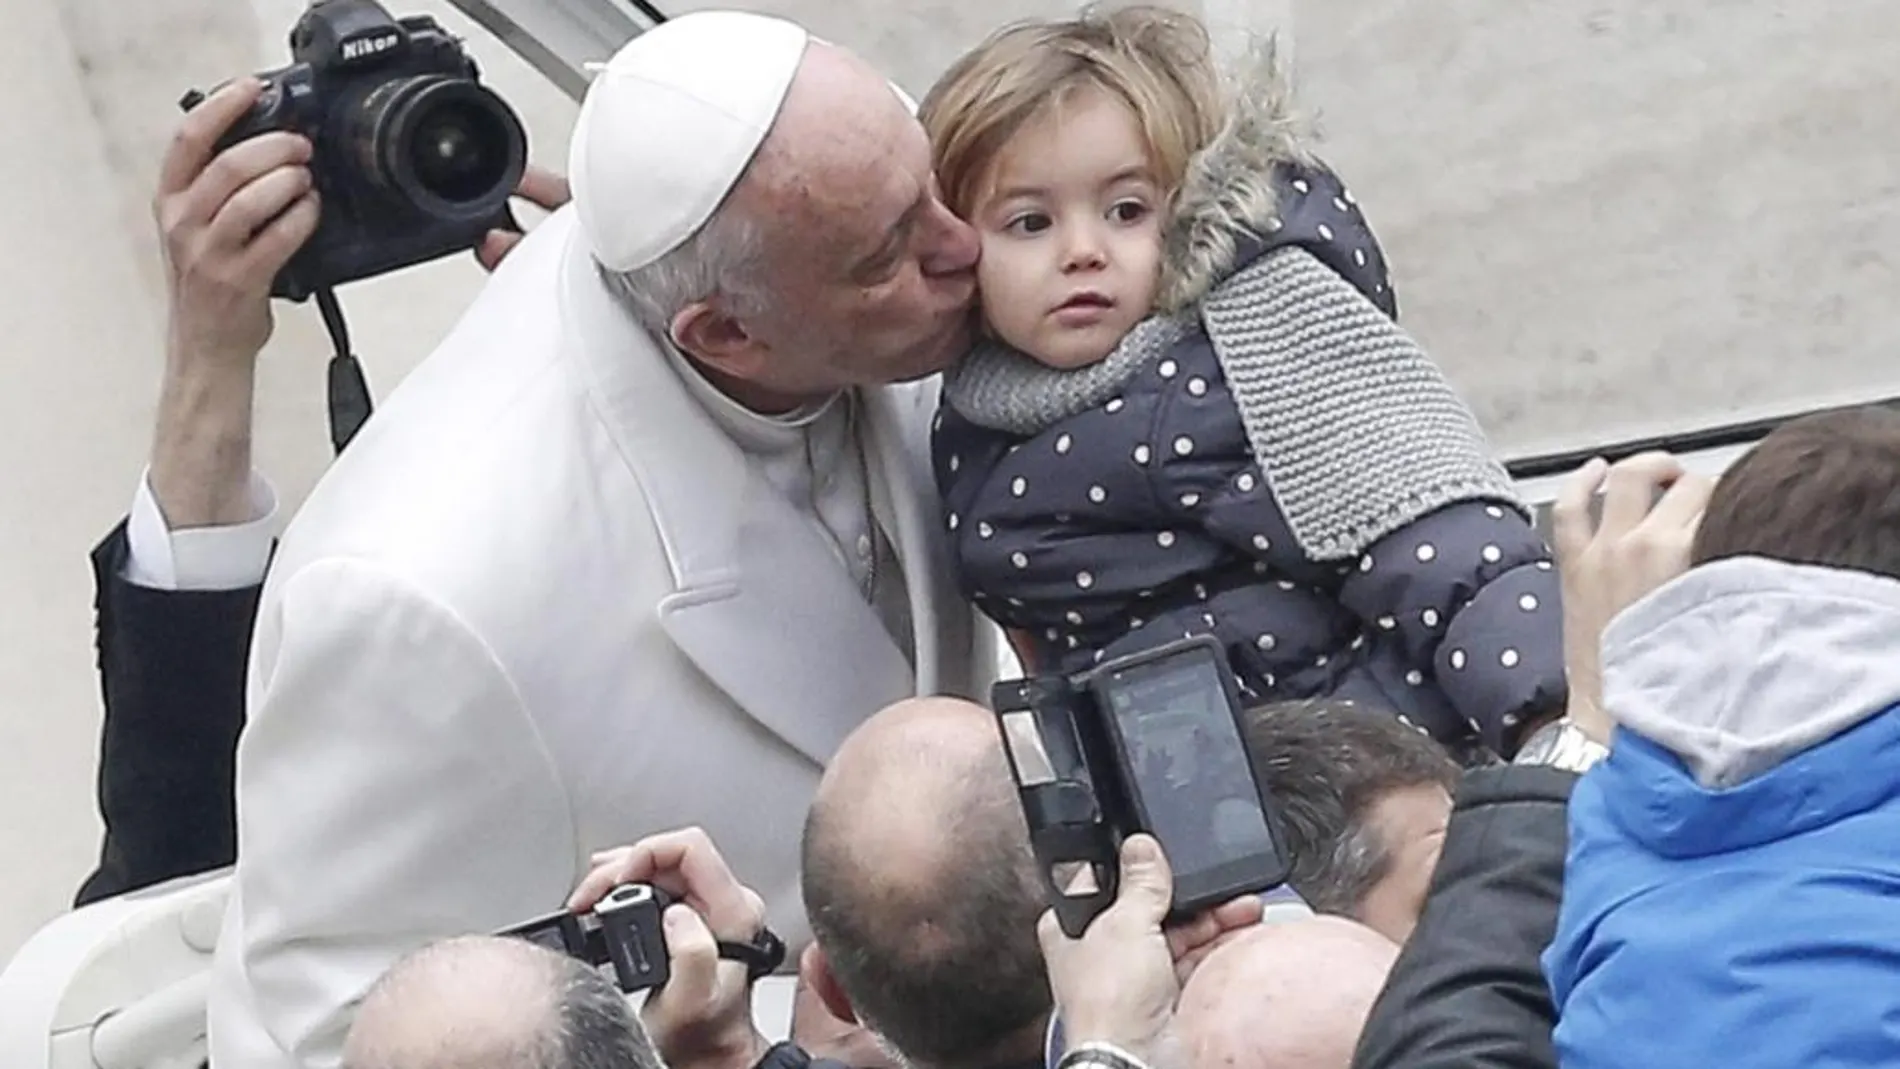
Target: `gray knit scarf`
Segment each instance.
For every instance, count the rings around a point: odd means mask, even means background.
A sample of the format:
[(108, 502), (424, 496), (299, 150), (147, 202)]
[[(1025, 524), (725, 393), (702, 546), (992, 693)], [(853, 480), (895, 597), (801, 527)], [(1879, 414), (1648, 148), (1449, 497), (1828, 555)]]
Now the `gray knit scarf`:
[(1303, 551), (1315, 561), (1355, 559), (1378, 540), (1437, 508), (1463, 500), (1492, 500), (1511, 505), (1529, 517), (1471, 412), (1426, 352), (1356, 289), (1304, 250), (1288, 246), (1263, 256), (1209, 293), (1192, 314), (1152, 317), (1137, 325), (1108, 358), (1069, 372), (1050, 368), (997, 341), (981, 343), (945, 377), (944, 398), (960, 414), (981, 426), (1027, 437), (1114, 396), (1132, 375), (1199, 329), (1204, 330), (1219, 358), (1255, 456)]
[(1199, 328), (1192, 320), (1178, 317), (1154, 316), (1139, 322), (1107, 357), (1091, 365), (1067, 370), (1053, 368), (994, 338), (984, 339), (945, 374), (944, 395), (955, 410), (979, 425), (1027, 437), (1113, 397), (1133, 374), (1157, 359)]

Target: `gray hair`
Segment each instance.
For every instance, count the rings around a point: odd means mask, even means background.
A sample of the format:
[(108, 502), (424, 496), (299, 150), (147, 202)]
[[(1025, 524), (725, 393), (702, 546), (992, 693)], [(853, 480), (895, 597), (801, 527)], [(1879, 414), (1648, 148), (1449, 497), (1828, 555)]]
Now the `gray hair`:
[(598, 970), (568, 958), (560, 969), (558, 1005), (558, 1057), (546, 1069), (666, 1069), (664, 1064), (624, 994)]
[(728, 201), (686, 240), (651, 263), (625, 272), (599, 267), (606, 288), (648, 332), (659, 338), (670, 337), (672, 321), (679, 312), (696, 302), (720, 299), (727, 314), (740, 317), (759, 315), (771, 306), (760, 280), (764, 244), (760, 226)]
[(1389, 792), (1433, 784), (1455, 794), (1461, 769), (1435, 741), (1400, 721), (1393, 711), (1341, 701), (1283, 702), (1249, 710), (1245, 718), (1246, 745), (1261, 786), (1276, 804), (1291, 866), (1289, 882), (1317, 912), (1356, 918), (1368, 893), (1384, 878), (1393, 862), (1388, 845), (1367, 822), (1374, 805)]
[(342, 1058), (343, 1069), (666, 1069), (625, 995), (596, 968), (528, 941), (488, 936), (468, 936), (432, 943), (403, 957), (376, 984), (359, 1011)]

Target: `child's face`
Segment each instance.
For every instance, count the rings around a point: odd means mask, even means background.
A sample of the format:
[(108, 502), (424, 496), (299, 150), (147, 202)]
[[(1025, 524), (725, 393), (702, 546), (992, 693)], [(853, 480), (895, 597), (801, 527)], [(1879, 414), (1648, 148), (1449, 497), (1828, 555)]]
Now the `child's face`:
[(1105, 357), (1151, 309), (1161, 253), (1160, 212), (1164, 198), (1153, 177), (1145, 144), (1133, 114), (1114, 97), (1086, 88), (1021, 129), (1002, 149), (972, 217), (983, 246), (977, 277), (984, 317), (998, 337), (1048, 366), (1066, 369), (1089, 365)]

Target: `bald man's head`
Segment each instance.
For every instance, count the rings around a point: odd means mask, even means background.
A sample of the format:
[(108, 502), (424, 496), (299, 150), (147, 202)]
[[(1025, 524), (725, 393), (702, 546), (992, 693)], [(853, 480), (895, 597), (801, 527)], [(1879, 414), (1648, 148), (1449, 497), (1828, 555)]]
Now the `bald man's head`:
[(1051, 1001), (1034, 929), (1045, 901), (995, 721), (989, 712), (968, 702), (936, 698), (903, 702), (878, 714), (852, 734), (827, 769), (808, 817), (803, 844), (803, 891), (816, 939), (857, 1016), (913, 1064), (948, 1069), (1034, 1055)]
[(598, 972), (574, 960), (523, 940), (479, 936), (452, 939), (429, 945), (399, 960), (371, 991), (359, 1009), (344, 1050), (343, 1069), (664, 1069), (659, 1058), (620, 991)]
[(1278, 1069), (1287, 1065), (1309, 1069), (1347, 1069), (1369, 1013), (1397, 956), (1398, 946), (1360, 923), (1333, 917), (1317, 917), (1308, 921), (1262, 926), (1214, 952), (1196, 969), (1181, 997), (1176, 1025), (1189, 1053), (1189, 1069)]

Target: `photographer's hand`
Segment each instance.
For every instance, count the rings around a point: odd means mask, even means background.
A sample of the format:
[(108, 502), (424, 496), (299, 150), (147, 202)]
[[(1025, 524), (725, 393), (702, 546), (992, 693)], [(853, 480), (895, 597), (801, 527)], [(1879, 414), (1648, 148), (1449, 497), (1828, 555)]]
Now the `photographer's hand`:
[(1225, 904), (1172, 931), (1162, 928), (1172, 900), (1172, 873), (1156, 839), (1136, 834), (1122, 843), (1117, 901), (1093, 920), (1080, 940), (1064, 936), (1052, 910), (1043, 916), (1038, 929), (1051, 983), (1070, 1047), (1092, 1042), (1109, 1043), (1148, 1063), (1157, 1065), (1156, 1049), (1168, 1029), (1185, 975), (1227, 935), (1260, 922), (1263, 906), (1251, 895)]
[(769, 1047), (751, 1020), (751, 983), (744, 964), (719, 958), (716, 941), (752, 942), (766, 922), (761, 897), (738, 882), (706, 834), (698, 828), (652, 836), (635, 844), (594, 854), (594, 867), (569, 899), (570, 910), (589, 910), (611, 889), (624, 883), (648, 883), (666, 890), (678, 900), (663, 916), (672, 978), (650, 997), (642, 1011), (643, 1021), (670, 1069), (750, 1069)]
[[(529, 165), (516, 188), (515, 195), (534, 204), (543, 210), (551, 212), (567, 204), (571, 199), (570, 185), (564, 176), (545, 168)], [(491, 273), (525, 236), (523, 232), (497, 229), (490, 231), (475, 252), (478, 262)]]
[[(1566, 479), (1552, 508), (1553, 537), (1562, 583), (1566, 663), (1571, 695), (1567, 716), (1589, 738), (1608, 746), (1614, 725), (1602, 705), (1600, 651), (1603, 630), (1617, 613), (1687, 569), (1691, 544), (1715, 484), (1708, 478), (1688, 473), (1674, 456), (1654, 451), (1628, 458), (1611, 465), (1594, 459)], [(1591, 500), (1601, 487), (1603, 496), (1600, 522), (1591, 522)]]
[(299, 135), (279, 131), (248, 139), (214, 154), (217, 141), (255, 102), (262, 86), (255, 79), (240, 79), (205, 99), (185, 115), (162, 163), (153, 210), (161, 235), (169, 297), (167, 362), (159, 400), (150, 475), (151, 488), (172, 529), (238, 523), (253, 519), (249, 485), (255, 361), (273, 330), (269, 293), (274, 276), (316, 229), (319, 207), (308, 166), (312, 145)]

